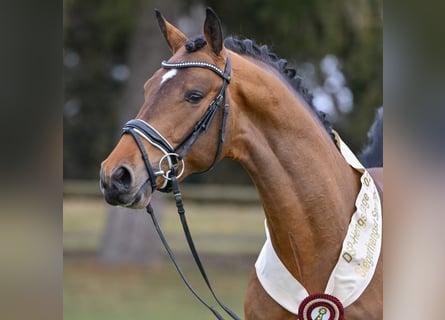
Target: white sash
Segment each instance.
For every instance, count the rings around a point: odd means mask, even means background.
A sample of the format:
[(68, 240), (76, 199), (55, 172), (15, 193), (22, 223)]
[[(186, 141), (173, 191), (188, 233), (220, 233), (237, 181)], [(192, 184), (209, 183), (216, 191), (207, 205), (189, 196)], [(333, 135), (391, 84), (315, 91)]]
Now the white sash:
[[(379, 195), (373, 180), (367, 171), (335, 131), (333, 131), (339, 148), (346, 161), (354, 168), (362, 174), (361, 180), (362, 186), (355, 203), (357, 210), (352, 216), (338, 261), (331, 274), (324, 293), (334, 296), (339, 299), (345, 308), (358, 299), (370, 282), (374, 274), (378, 259), (380, 255), (382, 234), (382, 210)], [(255, 265), (257, 276), (264, 289), (274, 300), (291, 313), (298, 314), (299, 305), (309, 295), (306, 289), (296, 280), (279, 259), (273, 248), (266, 223), (265, 222), (266, 236), (266, 241), (260, 253)]]

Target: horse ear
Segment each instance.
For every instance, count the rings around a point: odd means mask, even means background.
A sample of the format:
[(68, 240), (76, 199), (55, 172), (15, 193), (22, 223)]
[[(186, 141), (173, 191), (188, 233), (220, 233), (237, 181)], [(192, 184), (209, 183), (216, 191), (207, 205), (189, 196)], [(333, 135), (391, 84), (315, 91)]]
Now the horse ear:
[(223, 40), (221, 23), (216, 13), (210, 8), (206, 8), (206, 18), (204, 24), (204, 35), (206, 39), (207, 43), (209, 43), (214, 52), (219, 55), (222, 49), (223, 45)]
[(159, 10), (155, 9), (155, 12), (159, 27), (169, 46), (173, 53), (176, 53), (180, 47), (184, 45), (188, 38), (182, 32), (167, 21), (165, 19), (162, 15)]

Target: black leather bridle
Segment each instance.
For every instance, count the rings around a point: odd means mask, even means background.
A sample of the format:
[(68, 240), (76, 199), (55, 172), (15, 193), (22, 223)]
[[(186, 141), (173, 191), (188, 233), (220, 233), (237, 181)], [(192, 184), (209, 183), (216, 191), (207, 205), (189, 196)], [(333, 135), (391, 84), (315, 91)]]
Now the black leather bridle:
[[(182, 140), (176, 147), (173, 147), (153, 126), (141, 119), (134, 119), (127, 122), (123, 128), (123, 133), (128, 133), (132, 135), (136, 142), (142, 154), (145, 165), (151, 181), (152, 191), (156, 189), (162, 192), (171, 192), (171, 186), (169, 172), (162, 172), (162, 162), (166, 159), (171, 168), (185, 157), (202, 132), (206, 132), (209, 128), (220, 107), (224, 101), (219, 134), (218, 147), (213, 161), (209, 168), (199, 173), (206, 172), (213, 168), (221, 153), (225, 134), (225, 128), (228, 112), (229, 105), (226, 90), (230, 80), (231, 67), (230, 62), (230, 57), (228, 56), (226, 62), (224, 72), (214, 65), (204, 62), (190, 62), (170, 63), (163, 60), (162, 67), (166, 69), (181, 69), (194, 67), (207, 69), (213, 71), (223, 79), (223, 83), (218, 93), (212, 101), (204, 114), (197, 122), (191, 131)], [(164, 155), (159, 164), (159, 171), (155, 171), (150, 164), (148, 156), (144, 149), (139, 136), (145, 139), (160, 150)], [(156, 177), (162, 175), (166, 179), (165, 184), (157, 189), (156, 181)], [(184, 167), (180, 169), (183, 171)], [(182, 148), (181, 152), (178, 151)]]
[[(190, 250), (201, 273), (212, 295), (220, 306), (235, 320), (240, 319), (233, 311), (226, 307), (214, 293), (196, 249), (187, 223), (182, 197), (177, 179), (182, 175), (185, 164), (183, 160), (202, 132), (206, 132), (209, 128), (218, 111), (222, 106), (222, 112), (217, 150), (213, 161), (209, 168), (201, 172), (205, 172), (213, 168), (221, 153), (224, 142), (225, 129), (229, 106), (229, 102), (226, 90), (230, 82), (231, 67), (229, 55), (227, 57), (224, 71), (212, 64), (204, 62), (184, 62), (176, 63), (162, 62), (162, 67), (166, 69), (181, 69), (194, 67), (207, 69), (213, 71), (223, 79), (223, 83), (218, 93), (212, 101), (204, 114), (198, 121), (188, 135), (174, 148), (153, 126), (141, 119), (134, 119), (127, 122), (123, 128), (123, 134), (131, 134), (137, 144), (150, 179), (152, 191), (173, 192), (181, 222)], [(150, 203), (146, 209), (152, 218), (154, 225), (165, 248), (182, 279), (195, 297), (213, 313), (217, 319), (224, 320), (217, 310), (202, 299), (190, 284), (178, 263), (160, 228)], [(140, 137), (144, 138), (151, 144), (160, 150), (164, 155), (159, 162), (159, 170), (155, 171), (150, 163), (148, 155), (143, 146)], [(158, 188), (156, 182), (158, 176), (164, 176), (164, 184)], [(168, 167), (167, 173), (163, 171), (163, 163), (166, 159)], [(182, 167), (178, 167), (181, 161)]]

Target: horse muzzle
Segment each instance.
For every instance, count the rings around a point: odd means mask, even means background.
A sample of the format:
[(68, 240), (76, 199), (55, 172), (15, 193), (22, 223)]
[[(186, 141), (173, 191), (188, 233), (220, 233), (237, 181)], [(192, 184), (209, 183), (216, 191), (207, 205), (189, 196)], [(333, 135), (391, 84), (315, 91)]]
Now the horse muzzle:
[[(162, 192), (171, 192), (171, 174), (178, 178), (183, 175), (185, 167), (184, 160), (176, 153), (174, 148), (170, 144), (159, 132), (150, 125), (144, 121), (139, 119), (135, 119), (127, 122), (123, 129), (123, 134), (119, 143), (106, 160), (102, 162), (100, 177), (100, 184), (101, 190), (107, 202), (112, 205), (117, 205), (134, 208), (141, 208), (148, 205), (152, 194), (156, 189)], [(147, 146), (157, 153), (155, 157), (158, 166), (153, 166), (150, 160)], [(137, 149), (134, 148), (136, 143)], [(143, 139), (146, 145), (144, 146)]]
[(137, 175), (143, 179), (138, 180), (136, 179), (136, 175), (133, 169), (125, 165), (118, 166), (108, 172), (103, 162), (100, 174), (100, 188), (107, 203), (111, 205), (135, 208), (142, 208), (149, 204), (151, 197), (151, 183), (150, 178), (145, 174)]

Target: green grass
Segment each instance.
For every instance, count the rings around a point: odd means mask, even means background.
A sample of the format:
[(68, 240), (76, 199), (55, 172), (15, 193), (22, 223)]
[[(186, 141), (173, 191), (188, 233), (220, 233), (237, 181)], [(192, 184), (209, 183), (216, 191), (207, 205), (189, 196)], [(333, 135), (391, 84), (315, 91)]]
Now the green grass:
[[(264, 215), (260, 205), (217, 204), (189, 202), (185, 198), (185, 206), (188, 223), (199, 250), (204, 253), (239, 254), (253, 254), (258, 253), (264, 240)], [(64, 199), (64, 250), (93, 251), (99, 248), (108, 213), (108, 206), (101, 198), (76, 198), (70, 197)], [(170, 200), (165, 202), (165, 213), (162, 219), (162, 228), (172, 247), (180, 251), (187, 251), (187, 247), (180, 222), (176, 212), (176, 208)]]
[[(211, 319), (212, 315), (188, 291), (171, 265), (167, 263), (162, 267), (146, 269), (136, 268), (108, 268), (92, 263), (75, 261), (71, 259), (65, 259), (64, 276), (64, 320), (81, 320), (162, 319)], [(249, 272), (245, 270), (223, 270), (213, 267), (209, 267), (208, 272), (215, 290), (225, 304), (242, 317), (242, 303)], [(193, 265), (186, 264), (184, 268), (194, 286), (212, 305), (216, 305), (207, 292)]]
[(64, 245), (64, 250), (89, 251), (96, 251), (99, 247), (107, 216), (107, 204), (99, 198), (91, 197), (70, 197), (64, 199), (63, 225), (64, 231), (63, 235)]
[[(112, 267), (101, 264), (94, 254), (98, 250), (108, 214), (108, 206), (99, 198), (66, 197), (64, 201), (64, 248), (67, 253), (91, 252), (87, 255), (67, 254), (64, 260), (64, 320), (165, 319), (181, 319), (186, 320), (213, 319), (213, 315), (195, 299), (183, 283), (173, 266), (167, 258), (162, 265), (151, 267)], [(225, 304), (243, 318), (243, 302), (245, 289), (255, 258), (261, 247), (264, 240), (263, 222), (264, 216), (259, 205), (214, 204), (190, 202), (185, 199), (185, 203), (189, 225), (215, 291)], [(171, 245), (179, 257), (180, 262), (193, 285), (212, 305), (216, 305), (207, 290), (197, 270), (188, 255), (188, 251), (174, 205), (168, 200), (165, 205), (165, 214), (162, 220), (162, 227)]]

